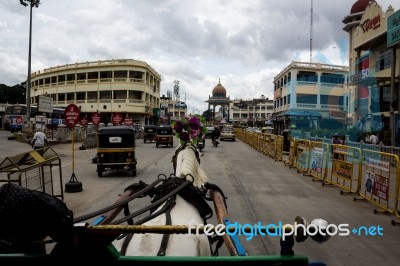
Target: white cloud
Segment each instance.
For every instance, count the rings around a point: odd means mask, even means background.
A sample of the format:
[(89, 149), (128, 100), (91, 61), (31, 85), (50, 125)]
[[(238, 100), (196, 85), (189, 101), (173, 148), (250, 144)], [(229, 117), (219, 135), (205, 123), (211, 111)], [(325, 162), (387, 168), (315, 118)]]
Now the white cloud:
[[(273, 1), (251, 0), (247, 1), (235, 0), (204, 0), (194, 1), (172, 0), (120, 0), (116, 1), (100, 0), (89, 0), (47, 1), (43, 0), (38, 8), (33, 8), (32, 71), (42, 70), (43, 68), (81, 61), (93, 61), (110, 59), (127, 58), (145, 61), (162, 75), (161, 89), (163, 94), (173, 90), (175, 79), (180, 81), (181, 97), (185, 97), (190, 110), (206, 111), (207, 107), (206, 101), (220, 79), (231, 99), (238, 98), (249, 99), (263, 95), (272, 98), (273, 77), (293, 60), (310, 61), (310, 0), (289, 0)], [(0, 83), (13, 85), (23, 82), (27, 75), (29, 20), (29, 7), (25, 8), (16, 1), (0, 1), (0, 28), (2, 35), (0, 42)], [(342, 30), (343, 26), (342, 19), (349, 14), (351, 7), (355, 1), (339, 0), (335, 1), (313, 1), (312, 60), (322, 60), (329, 64), (347, 65), (347, 33)], [(390, 3), (396, 11), (399, 7), (398, 2), (386, 0), (377, 1), (385, 11)]]

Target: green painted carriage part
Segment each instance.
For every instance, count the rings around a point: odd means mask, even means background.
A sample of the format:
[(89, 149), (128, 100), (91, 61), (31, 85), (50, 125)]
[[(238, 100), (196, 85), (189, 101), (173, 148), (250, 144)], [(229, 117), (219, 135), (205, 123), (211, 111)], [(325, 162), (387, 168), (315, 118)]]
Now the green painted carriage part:
[(133, 265), (146, 265), (146, 263), (156, 265), (174, 265), (178, 264), (183, 265), (221, 265), (221, 263), (229, 263), (229, 265), (241, 265), (245, 264), (247, 266), (256, 265), (277, 266), (275, 265), (286, 266), (309, 266), (307, 257), (298, 255), (290, 256), (271, 255), (269, 256), (228, 256), (206, 257), (187, 257), (149, 256), (121, 256), (114, 259), (99, 259), (94, 256), (82, 257), (74, 257), (72, 254), (66, 258), (42, 254), (38, 255), (26, 254), (0, 254), (0, 265), (32, 265), (34, 264), (42, 266), (52, 266), (60, 264), (61, 262), (68, 263), (77, 263), (85, 261), (85, 263), (93, 264), (98, 262), (108, 266)]

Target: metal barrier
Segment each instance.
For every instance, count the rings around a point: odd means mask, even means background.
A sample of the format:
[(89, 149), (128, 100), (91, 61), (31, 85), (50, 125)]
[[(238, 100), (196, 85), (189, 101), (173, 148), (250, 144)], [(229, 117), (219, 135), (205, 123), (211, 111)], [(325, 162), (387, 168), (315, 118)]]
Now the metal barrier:
[[(13, 156), (6, 157), (0, 164), (0, 182), (9, 183), (13, 182), (29, 189), (43, 192), (56, 197), (60, 197), (63, 201), (63, 191), (62, 176), (61, 161), (57, 153), (50, 147), (44, 147), (44, 148), (23, 153)], [(58, 173), (59, 180), (56, 178)]]
[(296, 147), (296, 151), (295, 156), (294, 165), (297, 169), (298, 173), (307, 173), (309, 169), (310, 157), (310, 141), (308, 140), (300, 139), (296, 139), (297, 144)]
[(399, 165), (399, 159), (397, 155), (379, 152), (371, 150), (363, 150), (363, 154), (362, 171), (360, 177), (360, 190), (358, 194), (361, 198), (354, 197), (354, 200), (366, 200), (381, 208), (381, 210), (374, 210), (374, 213), (380, 212), (392, 214), (396, 212), (398, 201), (399, 192), (398, 189)]
[(259, 150), (262, 154), (266, 155), (267, 149), (267, 137), (268, 137), (266, 133), (260, 133), (260, 137)]
[(320, 142), (316, 142), (312, 141), (310, 143), (310, 167), (308, 171), (305, 175), (308, 175), (313, 177), (313, 181), (318, 180), (318, 181), (322, 181), (326, 178), (328, 171), (329, 146), (328, 144)]
[(272, 158), (275, 158), (276, 156), (276, 135), (272, 134), (269, 134), (270, 139), (268, 149), (268, 156)]
[(287, 161), (285, 161), (285, 165), (288, 166), (290, 167), (288, 168), (294, 167), (295, 163), (295, 159), (297, 150), (297, 141), (295, 139), (291, 139), (290, 142), (289, 157)]
[(275, 149), (276, 147), (276, 152), (275, 161), (283, 161), (283, 144), (284, 140), (283, 136), (281, 136), (277, 135), (276, 138), (275, 142), (276, 144)]
[(361, 150), (357, 148), (346, 146), (339, 144), (331, 144), (332, 150), (332, 168), (330, 173), (324, 181), (323, 185), (328, 184), (334, 185), (338, 187), (342, 188), (341, 193), (342, 194), (345, 192), (358, 194), (359, 190), (359, 186), (361, 171), (361, 161), (362, 157)]

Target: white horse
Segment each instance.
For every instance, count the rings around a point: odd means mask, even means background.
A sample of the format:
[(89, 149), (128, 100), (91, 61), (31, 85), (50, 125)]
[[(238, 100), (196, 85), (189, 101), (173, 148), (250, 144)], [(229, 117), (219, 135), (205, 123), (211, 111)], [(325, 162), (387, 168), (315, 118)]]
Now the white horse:
[[(204, 234), (170, 234), (164, 256), (211, 256), (210, 244), (208, 237)], [(183, 147), (179, 146), (176, 150), (178, 153), (176, 157), (176, 166), (175, 173), (176, 177), (185, 178), (193, 182), (193, 186), (200, 186), (208, 180), (206, 173), (200, 168), (200, 164), (196, 155), (196, 147), (189, 145)], [(144, 234), (134, 234), (130, 241), (125, 253), (126, 256), (157, 256), (159, 251), (163, 236), (162, 234), (153, 234), (148, 233)], [(170, 211), (172, 225), (202, 225), (204, 222), (197, 209), (190, 203), (177, 194), (175, 206)], [(162, 214), (143, 224), (144, 225), (166, 225), (166, 215)], [(120, 251), (124, 241), (124, 239), (113, 241), (114, 247)], [(161, 206), (156, 210), (160, 210)]]

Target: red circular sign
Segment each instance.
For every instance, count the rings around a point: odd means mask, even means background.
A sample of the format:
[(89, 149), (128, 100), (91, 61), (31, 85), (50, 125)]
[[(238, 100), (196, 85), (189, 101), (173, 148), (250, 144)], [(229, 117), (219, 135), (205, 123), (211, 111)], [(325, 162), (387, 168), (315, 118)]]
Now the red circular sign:
[(121, 114), (119, 113), (113, 113), (112, 116), (112, 123), (115, 125), (121, 125), (122, 119), (123, 119)]
[(95, 112), (93, 112), (91, 116), (92, 123), (95, 125), (98, 125), (101, 121), (101, 117), (99, 113)]
[(80, 124), (86, 126), (87, 126), (88, 122), (88, 119), (86, 117), (82, 117), (80, 120)]
[(133, 124), (133, 119), (130, 117), (125, 117), (124, 122), (125, 125), (130, 126)]
[(74, 104), (71, 104), (67, 106), (64, 112), (64, 118), (67, 126), (72, 127), (73, 127), (79, 122), (80, 118), (80, 111), (78, 107)]

